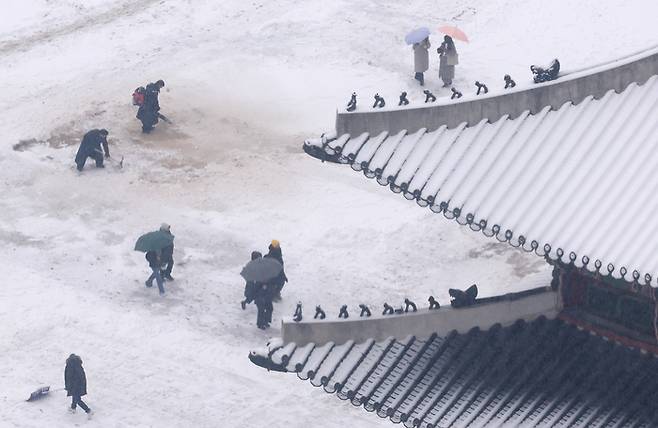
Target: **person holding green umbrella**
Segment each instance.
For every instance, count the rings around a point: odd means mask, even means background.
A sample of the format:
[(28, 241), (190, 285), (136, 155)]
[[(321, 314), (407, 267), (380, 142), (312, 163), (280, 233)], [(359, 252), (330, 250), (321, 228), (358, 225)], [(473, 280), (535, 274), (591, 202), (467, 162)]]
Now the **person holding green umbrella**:
[(173, 245), (174, 235), (164, 230), (159, 230), (147, 233), (139, 237), (135, 245), (135, 251), (146, 252), (145, 258), (149, 263), (152, 273), (145, 283), (146, 287), (152, 287), (154, 279), (156, 281), (161, 297), (165, 294), (161, 272), (162, 250), (165, 248)]

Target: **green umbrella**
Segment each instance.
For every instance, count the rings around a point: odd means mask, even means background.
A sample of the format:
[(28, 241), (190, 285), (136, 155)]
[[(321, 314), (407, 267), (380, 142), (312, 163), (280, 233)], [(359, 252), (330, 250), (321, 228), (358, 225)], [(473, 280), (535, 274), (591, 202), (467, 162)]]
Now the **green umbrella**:
[(135, 244), (134, 250), (143, 252), (154, 251), (159, 251), (168, 246), (172, 244), (175, 236), (170, 233), (158, 230), (158, 231), (149, 232), (139, 237)]

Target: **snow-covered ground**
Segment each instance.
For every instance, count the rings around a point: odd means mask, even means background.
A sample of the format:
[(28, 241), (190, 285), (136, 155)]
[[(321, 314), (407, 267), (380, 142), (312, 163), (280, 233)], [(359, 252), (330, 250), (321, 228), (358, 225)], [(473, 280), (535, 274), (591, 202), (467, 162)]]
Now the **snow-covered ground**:
[[(302, 140), (332, 128), (335, 110), (355, 89), (367, 102), (376, 91), (390, 99), (406, 89), (413, 103), (423, 99), (412, 78), (412, 51), (402, 43), (405, 32), (420, 25), (458, 24), (473, 40), (459, 45), (460, 59), (455, 85), (466, 88), (475, 80), (498, 82), (506, 72), (523, 83), (528, 64), (559, 57), (565, 69), (578, 69), (658, 44), (654, 21), (657, 6), (652, 0), (559, 2), (417, 1), (409, 2), (352, 0), (323, 1), (161, 0), (7, 0), (0, 21), (0, 267), (3, 274), (0, 303), (0, 426), (28, 427), (80, 425), (106, 427), (324, 426), (382, 426), (391, 424), (298, 382), (294, 376), (266, 372), (247, 361), (248, 351), (278, 334), (281, 315), (291, 315), (298, 299), (309, 309), (319, 303), (332, 315), (342, 303), (379, 305), (408, 297), (422, 303), (430, 293), (447, 302), (447, 288), (479, 284), (483, 296), (545, 284), (551, 275), (540, 258), (519, 252), (423, 210), (341, 166), (321, 164), (300, 152)], [(239, 309), (244, 284), (238, 274), (253, 249), (264, 250), (273, 237), (281, 241), (289, 279), (282, 302), (275, 305), (274, 327), (265, 333), (255, 328), (255, 308)], [(176, 242), (174, 277), (163, 299), (143, 285), (148, 270), (142, 254), (131, 251), (136, 237), (163, 222), (171, 223)], [(35, 404), (21, 401), (40, 384), (62, 387), (64, 361), (71, 351), (82, 356), (88, 377), (88, 404), (97, 411), (93, 421), (64, 412), (68, 402), (61, 391)], [(97, 170), (90, 165), (79, 176), (71, 163), (82, 133), (95, 126), (109, 129), (113, 157), (125, 156), (124, 169)], [(160, 98), (163, 110), (176, 124), (160, 124), (152, 135), (142, 135), (129, 97), (135, 87), (160, 78), (168, 83)], [(436, 73), (427, 73), (428, 87), (445, 97)]]

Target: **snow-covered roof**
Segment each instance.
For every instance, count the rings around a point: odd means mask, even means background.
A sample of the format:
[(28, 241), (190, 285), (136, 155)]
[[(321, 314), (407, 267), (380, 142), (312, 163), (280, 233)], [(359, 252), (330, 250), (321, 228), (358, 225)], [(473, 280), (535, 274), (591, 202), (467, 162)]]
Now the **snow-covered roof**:
[(250, 356), (255, 363), (274, 370), (294, 372), (303, 380), (309, 379), (313, 385), (378, 415), (409, 427), (486, 426), (548, 426), (565, 427), (614, 426), (656, 426), (658, 422), (658, 409), (655, 405), (658, 383), (654, 375), (658, 370), (658, 361), (654, 356), (613, 343), (559, 319), (549, 320), (541, 317), (530, 323), (520, 321), (510, 327), (502, 328), (498, 325), (486, 331), (476, 328), (465, 334), (454, 333), (444, 337), (434, 334), (428, 338), (408, 337), (402, 340), (388, 339), (377, 342), (371, 339), (357, 344), (353, 340), (337, 346), (332, 342), (317, 346), (313, 343), (298, 347), (293, 343), (273, 346), (265, 353)]
[(348, 164), (408, 199), (484, 234), (540, 255), (615, 276), (655, 285), (658, 272), (658, 223), (655, 219), (658, 198), (658, 75), (640, 85), (632, 83), (621, 93), (610, 91), (599, 99), (588, 97), (576, 105), (569, 102), (554, 110), (547, 107), (535, 114), (525, 113), (514, 119), (504, 116), (492, 123), (485, 120), (469, 128), (465, 123), (451, 129), (444, 126), (432, 132), (422, 129), (413, 133), (344, 135), (305, 141), (305, 150), (314, 156)]

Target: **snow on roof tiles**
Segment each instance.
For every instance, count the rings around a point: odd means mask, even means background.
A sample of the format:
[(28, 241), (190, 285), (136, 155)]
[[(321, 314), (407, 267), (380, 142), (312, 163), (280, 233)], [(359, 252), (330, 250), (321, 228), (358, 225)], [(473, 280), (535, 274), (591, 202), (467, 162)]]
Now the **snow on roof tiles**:
[(534, 114), (524, 113), (514, 119), (504, 116), (492, 123), (483, 120), (474, 126), (463, 124), (452, 129), (440, 128), (432, 132), (422, 129), (409, 135), (404, 131), (391, 135), (384, 132), (370, 138), (366, 132), (351, 140), (346, 133), (329, 142), (321, 139), (305, 141), (305, 150), (312, 155), (348, 164), (405, 197), (483, 233), (555, 260), (570, 262), (632, 281), (638, 280), (655, 286), (658, 272), (658, 221), (652, 221), (658, 202), (658, 89), (658, 75), (640, 85), (632, 83), (621, 93), (610, 91), (599, 99), (588, 97), (577, 105), (566, 103), (556, 110), (547, 107)]
[(465, 334), (452, 333), (445, 338), (434, 334), (424, 340), (413, 335), (400, 342), (391, 338), (375, 343), (371, 340), (355, 345), (352, 341), (339, 346), (325, 345), (313, 351), (319, 358), (312, 358), (295, 369), (301, 379), (310, 379), (312, 384), (379, 415), (409, 427), (486, 426), (627, 427), (649, 427), (658, 425), (658, 407), (654, 406), (658, 391), (658, 382), (654, 374), (658, 371), (658, 361), (653, 354), (646, 354), (611, 342), (559, 319), (549, 320), (541, 317), (530, 323), (519, 321), (506, 329), (497, 325), (486, 331), (476, 328)]

